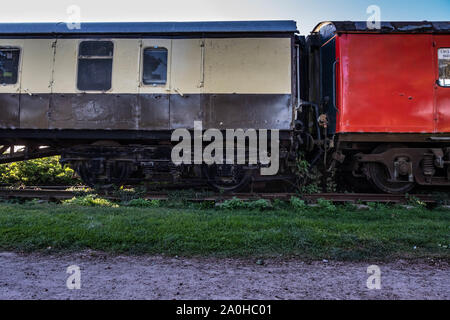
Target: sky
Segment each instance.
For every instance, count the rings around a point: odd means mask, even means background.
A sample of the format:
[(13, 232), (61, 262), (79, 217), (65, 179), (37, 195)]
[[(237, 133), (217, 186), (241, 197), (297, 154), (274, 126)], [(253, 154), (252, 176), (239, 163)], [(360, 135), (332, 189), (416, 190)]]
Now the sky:
[(339, 20), (367, 20), (371, 14), (367, 14), (367, 9), (371, 4), (380, 7), (381, 21), (420, 21), (424, 20), (445, 21), (450, 21), (450, 0), (427, 0), (423, 1), (411, 0), (283, 0), (121, 0), (117, 1), (113, 0), (14, 0), (12, 1), (2, 1), (2, 8), (0, 12), (0, 22), (63, 22), (72, 21), (76, 13), (69, 8), (74, 5), (79, 8), (81, 22), (130, 21), (217, 21), (240, 20), (296, 20), (301, 34), (308, 34), (320, 21)]

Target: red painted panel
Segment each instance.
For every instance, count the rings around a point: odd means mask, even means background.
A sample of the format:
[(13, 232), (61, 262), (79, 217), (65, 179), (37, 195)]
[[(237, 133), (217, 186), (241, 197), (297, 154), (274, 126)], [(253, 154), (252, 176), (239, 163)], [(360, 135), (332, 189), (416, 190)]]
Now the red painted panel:
[[(440, 86), (437, 83), (435, 86), (436, 99), (437, 121), (437, 132), (450, 132), (450, 87), (446, 87)], [(438, 59), (438, 48), (450, 48), (450, 35), (437, 35), (433, 37), (436, 44), (435, 51), (436, 65), (435, 69), (436, 71), (436, 75), (435, 79), (438, 80), (439, 78), (439, 72)]]
[(433, 53), (434, 49), (432, 45), (433, 36), (428, 34), (343, 34), (338, 37), (337, 55), (339, 59), (338, 104), (340, 111), (338, 117), (338, 132), (435, 132), (434, 90), (435, 80)]

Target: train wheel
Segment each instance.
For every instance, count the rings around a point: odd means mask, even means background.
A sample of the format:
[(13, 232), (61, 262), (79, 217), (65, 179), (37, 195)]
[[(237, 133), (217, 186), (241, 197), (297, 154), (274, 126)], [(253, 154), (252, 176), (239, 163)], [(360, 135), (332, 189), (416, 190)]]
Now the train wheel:
[(244, 168), (238, 165), (209, 165), (211, 166), (204, 165), (202, 168), (203, 175), (205, 176), (209, 185), (215, 190), (221, 192), (236, 192), (241, 190), (246, 187), (250, 183), (252, 176), (252, 171)]
[[(390, 176), (388, 169), (381, 163), (368, 163), (367, 167), (370, 178), (370, 180), (376, 189), (382, 192), (392, 194), (404, 194), (410, 192), (415, 186), (415, 182), (389, 182)], [(399, 145), (381, 145), (373, 150), (373, 154), (383, 153), (384, 152), (391, 148), (400, 148), (405, 146)]]
[(74, 166), (76, 171), (80, 177), (88, 186), (103, 189), (108, 189), (114, 186), (121, 186), (130, 176), (133, 170), (132, 166), (129, 162), (121, 161), (107, 162), (105, 166), (96, 162), (96, 160), (92, 160), (90, 161), (80, 161)]

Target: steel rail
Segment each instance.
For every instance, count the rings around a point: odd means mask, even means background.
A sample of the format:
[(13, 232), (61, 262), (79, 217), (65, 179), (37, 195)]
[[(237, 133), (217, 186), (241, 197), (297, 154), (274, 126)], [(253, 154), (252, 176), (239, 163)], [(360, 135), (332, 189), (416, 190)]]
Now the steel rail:
[[(407, 203), (412, 199), (417, 199), (426, 203), (435, 203), (436, 201), (432, 195), (425, 194), (405, 195), (376, 194), (356, 193), (324, 193), (301, 195), (294, 193), (245, 193), (205, 195), (200, 192), (197, 193), (193, 193), (185, 196), (181, 195), (177, 196), (184, 200), (195, 202), (208, 201), (221, 202), (235, 197), (241, 200), (246, 201), (264, 199), (273, 201), (275, 199), (287, 201), (292, 197), (297, 197), (302, 199), (309, 203), (313, 203), (320, 199), (328, 200), (337, 203), (346, 203), (344, 202), (357, 203), (377, 202), (382, 203)], [(70, 190), (35, 188), (14, 189), (10, 188), (0, 188), (0, 198), (15, 198), (34, 199), (61, 200), (70, 199), (76, 196), (80, 196), (82, 191)], [(166, 192), (151, 192), (142, 197), (151, 200), (169, 200), (176, 196)], [(99, 195), (109, 199), (120, 199), (120, 196), (112, 194)]]

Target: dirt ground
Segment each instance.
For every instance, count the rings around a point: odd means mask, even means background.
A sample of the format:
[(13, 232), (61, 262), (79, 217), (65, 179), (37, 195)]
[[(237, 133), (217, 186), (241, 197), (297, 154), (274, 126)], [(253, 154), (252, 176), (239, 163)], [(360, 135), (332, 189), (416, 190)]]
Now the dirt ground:
[[(7, 252), (0, 253), (0, 299), (161, 299), (168, 300), (225, 299), (410, 299), (450, 299), (450, 266), (447, 262), (428, 260), (414, 262), (402, 260), (391, 263), (378, 263), (381, 270), (381, 290), (369, 290), (365, 284), (368, 278), (367, 269), (370, 263), (354, 263), (326, 261), (309, 262), (296, 260), (269, 259), (265, 261), (205, 258), (177, 258), (158, 256), (114, 256), (102, 253), (88, 251), (76, 254), (64, 255), (22, 254)], [(67, 266), (78, 265), (81, 271), (81, 290), (70, 290), (66, 288)]]

